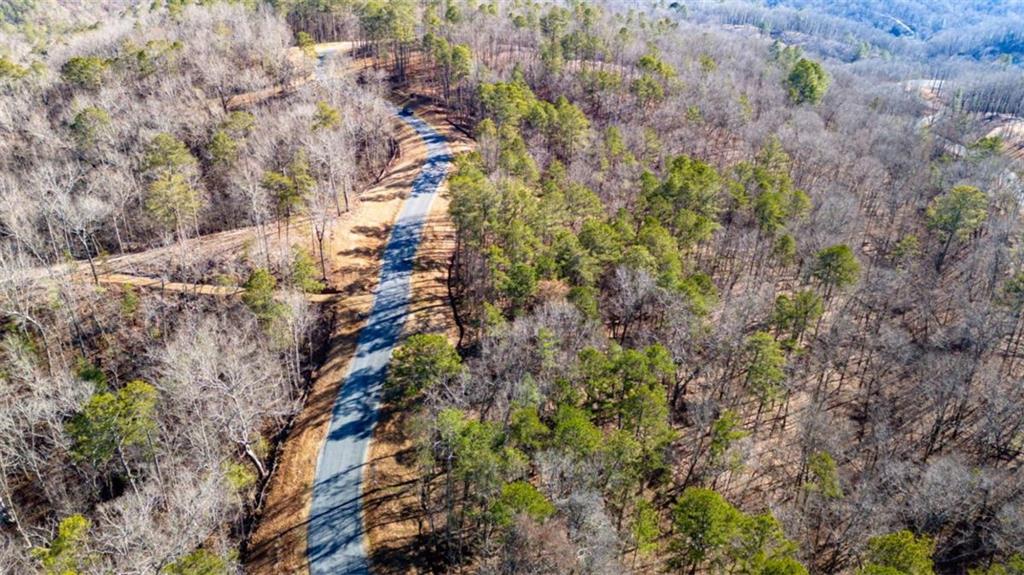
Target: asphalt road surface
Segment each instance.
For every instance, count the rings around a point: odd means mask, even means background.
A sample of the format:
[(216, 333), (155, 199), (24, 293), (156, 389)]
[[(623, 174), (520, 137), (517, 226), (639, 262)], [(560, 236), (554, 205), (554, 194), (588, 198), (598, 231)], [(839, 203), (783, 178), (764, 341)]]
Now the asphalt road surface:
[(399, 118), (411, 127), (426, 144), (427, 158), (413, 184), (411, 194), (404, 202), (385, 249), (379, 280), (369, 318), (359, 334), (356, 351), (334, 406), (328, 436), (321, 450), (315, 475), (309, 524), (307, 556), (311, 575), (369, 574), (364, 537), (363, 511), (361, 502), (363, 469), (378, 410), (382, 386), (392, 351), (403, 327), (409, 306), (413, 264), (430, 205), (449, 168), (452, 158), (444, 137), (406, 108), (397, 112)]

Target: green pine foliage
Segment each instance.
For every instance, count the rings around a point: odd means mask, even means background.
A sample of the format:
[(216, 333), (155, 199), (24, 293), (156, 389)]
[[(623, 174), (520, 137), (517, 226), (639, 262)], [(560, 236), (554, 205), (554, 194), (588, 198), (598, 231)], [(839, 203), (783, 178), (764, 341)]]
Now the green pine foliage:
[(810, 479), (805, 485), (805, 489), (819, 494), (823, 497), (829, 499), (839, 499), (843, 497), (843, 492), (838, 475), (836, 462), (829, 452), (817, 452), (810, 456), (807, 463)]
[(786, 538), (777, 520), (769, 514), (751, 515), (742, 512), (713, 490), (691, 487), (684, 490), (672, 510), (673, 536), (670, 545), (673, 565), (687, 570), (707, 569), (713, 572), (778, 573), (806, 574), (807, 570), (796, 560), (796, 546)]
[(291, 284), (304, 293), (318, 294), (324, 291), (325, 287), (324, 283), (318, 279), (319, 275), (316, 265), (312, 257), (307, 250), (297, 247), (293, 251), (293, 255), (289, 272), (289, 277)]
[(0, 79), (13, 80), (18, 80), (25, 77), (29, 73), (29, 69), (22, 66), (13, 61), (9, 58), (5, 56), (0, 56)]
[(456, 349), (450, 344), (445, 336), (438, 334), (417, 334), (409, 337), (393, 354), (386, 385), (387, 390), (398, 398), (409, 399), (436, 385), (456, 378), (462, 371), (461, 359)]
[(934, 575), (932, 556), (935, 546), (934, 542), (929, 536), (918, 536), (906, 529), (896, 532), (869, 538), (863, 566), (858, 573), (865, 575)]
[(32, 549), (32, 554), (39, 563), (45, 575), (84, 575), (92, 562), (87, 546), (88, 534), (92, 526), (91, 522), (83, 515), (75, 514), (62, 519), (58, 525), (57, 534), (48, 547), (40, 547)]
[(161, 575), (228, 575), (233, 572), (231, 563), (223, 557), (210, 551), (200, 548), (186, 555), (161, 569)]
[(791, 100), (797, 104), (817, 104), (821, 102), (829, 87), (831, 79), (820, 63), (802, 57), (794, 65), (787, 78), (787, 83)]
[(71, 58), (61, 66), (60, 72), (62, 79), (71, 86), (90, 90), (99, 88), (103, 82), (110, 64), (106, 59), (96, 56), (76, 56)]
[(972, 569), (968, 571), (969, 575), (1024, 575), (1024, 556), (1018, 555), (1014, 555), (1005, 561), (995, 563), (985, 568)]
[(184, 238), (185, 227), (192, 223), (203, 205), (203, 198), (199, 189), (193, 184), (192, 179), (196, 167), (197, 161), (185, 144), (171, 134), (161, 132), (150, 141), (143, 159), (143, 168), (150, 180), (145, 205), (147, 211), (157, 222), (167, 229), (176, 232), (180, 240)]
[(825, 288), (827, 298), (835, 290), (847, 287), (855, 283), (860, 275), (860, 264), (852, 249), (847, 244), (840, 244), (825, 248), (818, 252), (816, 259), (811, 270), (811, 275)]
[(76, 144), (81, 149), (87, 149), (94, 146), (105, 130), (109, 128), (111, 121), (110, 115), (106, 110), (96, 107), (86, 107), (77, 112), (69, 126)]
[(242, 301), (262, 323), (269, 324), (283, 316), (284, 312), (283, 304), (275, 300), (275, 292), (277, 285), (277, 280), (266, 268), (255, 268), (243, 285)]
[(784, 384), (786, 377), (786, 358), (782, 348), (775, 338), (766, 332), (756, 332), (747, 338), (745, 347), (746, 367), (746, 386), (756, 398), (761, 406), (769, 406), (782, 399), (787, 392)]
[(66, 431), (73, 442), (72, 453), (75, 458), (98, 467), (104, 466), (117, 455), (125, 458), (125, 451), (131, 448), (146, 447), (156, 430), (156, 410), (158, 395), (154, 386), (136, 379), (117, 391), (100, 391), (92, 396), (81, 411), (67, 422)]
[(538, 522), (543, 522), (554, 514), (556, 510), (554, 506), (537, 488), (525, 481), (515, 481), (504, 485), (498, 498), (492, 507), (495, 522), (500, 526), (508, 526), (516, 516), (522, 514)]

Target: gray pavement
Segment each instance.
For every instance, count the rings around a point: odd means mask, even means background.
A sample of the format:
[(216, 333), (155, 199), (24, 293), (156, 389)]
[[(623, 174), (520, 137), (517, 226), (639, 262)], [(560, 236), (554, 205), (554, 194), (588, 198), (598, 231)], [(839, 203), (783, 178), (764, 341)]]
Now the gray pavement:
[(409, 307), (413, 264), (430, 205), (451, 164), (451, 155), (444, 137), (408, 110), (395, 111), (400, 119), (414, 129), (427, 146), (427, 158), (413, 184), (411, 194), (404, 202), (385, 249), (380, 276), (369, 318), (359, 334), (356, 351), (334, 406), (328, 435), (321, 449), (314, 481), (308, 532), (307, 556), (311, 575), (369, 574), (364, 535), (362, 496), (362, 480), (368, 447), (376, 421), (382, 386), (392, 351), (401, 333)]

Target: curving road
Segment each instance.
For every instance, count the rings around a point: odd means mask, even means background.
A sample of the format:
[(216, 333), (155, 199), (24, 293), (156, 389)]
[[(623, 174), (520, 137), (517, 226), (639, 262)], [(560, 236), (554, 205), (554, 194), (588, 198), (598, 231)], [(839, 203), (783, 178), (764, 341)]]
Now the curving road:
[(406, 108), (396, 112), (399, 118), (413, 129), (426, 145), (427, 158), (413, 184), (411, 195), (405, 200), (387, 243), (371, 312), (358, 337), (356, 351), (333, 408), (331, 424), (319, 457), (314, 481), (308, 531), (307, 556), (311, 575), (369, 574), (364, 537), (362, 498), (362, 478), (368, 446), (376, 420), (382, 385), (392, 350), (403, 328), (410, 301), (413, 264), (430, 205), (446, 175), (452, 159), (445, 137)]

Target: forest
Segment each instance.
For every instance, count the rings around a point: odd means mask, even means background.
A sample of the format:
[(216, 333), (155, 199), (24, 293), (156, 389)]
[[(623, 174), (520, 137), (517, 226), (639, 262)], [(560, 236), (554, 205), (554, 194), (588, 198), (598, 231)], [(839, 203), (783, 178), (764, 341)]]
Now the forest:
[(1024, 47), (1024, 7), (1016, 2), (990, 2), (986, 0), (953, 3), (937, 1), (874, 2), (869, 0), (849, 2), (828, 2), (802, 0), (761, 3), (742, 0), (731, 0), (723, 2), (675, 2), (668, 4), (676, 14), (693, 22), (721, 24), (759, 31), (783, 42), (804, 47), (819, 54), (848, 62), (860, 62), (869, 67), (872, 60), (884, 60), (886, 68), (925, 77), (956, 78), (962, 103), (971, 111), (1021, 114), (1023, 100), (1019, 85), (1019, 69)]
[[(184, 3), (141, 14), (104, 13), (109, 20), (70, 36), (61, 28), (40, 27), (6, 37), (0, 64), (2, 143), (0, 178), (0, 326), (0, 430), (0, 573), (233, 573), (273, 463), (278, 436), (301, 406), (324, 317), (302, 294), (324, 289), (315, 248), (296, 250), (278, 239), (292, 216), (318, 222), (355, 208), (359, 190), (375, 178), (392, 153), (390, 114), (381, 86), (338, 76), (316, 85), (306, 82), (315, 60), (280, 17), (270, 11), (228, 3), (195, 6)], [(138, 289), (92, 285), (107, 261), (132, 253), (156, 254), (127, 262), (135, 273), (161, 273), (163, 278), (246, 285), (242, 300), (220, 301), (173, 294), (153, 296)], [(191, 238), (249, 228), (269, 230), (245, 245), (240, 257), (225, 258), (218, 249), (196, 249)], [(284, 86), (294, 94), (249, 105), (243, 96)], [(51, 33), (64, 40), (36, 46)], [(75, 271), (67, 262), (83, 262), (84, 270)]]
[(1019, 61), (1021, 53), (1020, 39), (1024, 24), (1021, 19), (1023, 6), (1016, 2), (992, 2), (985, 0), (961, 2), (928, 2), (918, 1), (884, 2), (867, 0), (847, 2), (828, 2), (813, 0), (786, 0), (764, 3), (731, 0), (727, 2), (678, 2), (672, 7), (691, 17), (716, 20), (725, 23), (754, 25), (774, 35), (791, 33), (821, 47), (855, 46), (857, 57), (867, 57), (869, 47), (881, 48), (898, 55), (913, 55), (919, 58), (939, 58), (957, 55), (982, 60)]
[[(454, 239), (446, 272), (451, 330), (407, 334), (392, 356), (384, 389), (385, 409), (400, 414), (412, 477), (402, 513), (415, 532), (387, 563), (368, 550), (375, 572), (515, 574), (665, 573), (923, 575), (1024, 573), (1024, 277), (1021, 160), (1014, 130), (1024, 107), (1020, 65), (1023, 7), (1013, 2), (696, 2), (397, 0), (174, 1), (89, 7), (28, 1), (0, 2), (0, 359), (0, 573), (222, 574), (246, 572), (248, 545), (293, 419), (304, 409), (336, 314), (307, 296), (332, 290), (323, 237), (345, 217), (359, 223), (362, 196), (399, 154), (390, 101), (407, 94), (431, 102), (474, 146), (456, 157), (445, 191)], [(100, 284), (103, 268), (122, 260), (140, 275), (242, 289), (242, 297), (216, 298)], [(359, 76), (323, 72), (350, 62), (318, 57), (315, 44), (353, 41)]]

